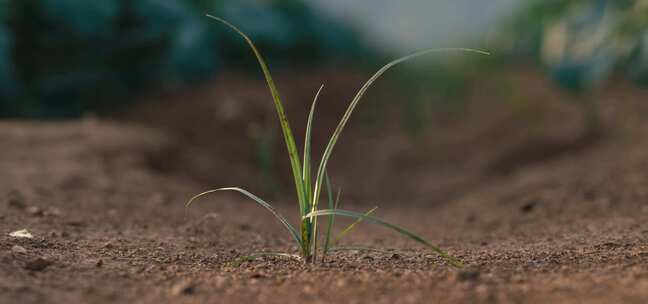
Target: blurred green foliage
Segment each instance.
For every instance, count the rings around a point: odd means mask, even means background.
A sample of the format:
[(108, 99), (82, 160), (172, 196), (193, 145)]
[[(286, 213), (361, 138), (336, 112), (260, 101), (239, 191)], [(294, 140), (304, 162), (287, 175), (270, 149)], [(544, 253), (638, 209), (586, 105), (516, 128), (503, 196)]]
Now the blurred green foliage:
[(640, 84), (648, 84), (648, 1), (642, 0), (533, 0), (507, 24), (505, 30), (500, 33), (500, 44), (509, 51), (509, 55), (530, 56), (545, 65), (553, 79), (564, 89), (574, 92), (586, 91), (614, 71), (620, 71), (629, 75), (631, 79)]
[(10, 54), (12, 45), (12, 37), (5, 27), (0, 27), (0, 100), (10, 98), (15, 95), (15, 82), (13, 78), (12, 69), (10, 58)]
[(13, 72), (12, 74), (13, 69), (11, 59), (11, 52), (13, 45), (13, 36), (9, 29), (5, 24), (9, 13), (3, 8), (6, 8), (6, 3), (1, 2), (5, 0), (0, 0), (0, 102), (13, 97), (15, 93), (16, 87)]
[(319, 16), (304, 1), (170, 0), (0, 0), (0, 117), (36, 117), (40, 118), (75, 117), (89, 111), (112, 110), (119, 106), (132, 101), (134, 95), (147, 89), (196, 83), (210, 78), (219, 72), (225, 62), (229, 65), (246, 67), (249, 63), (248, 51), (235, 35), (205, 17), (205, 13), (222, 16), (237, 24), (258, 42), (273, 63), (291, 62), (302, 59), (335, 60), (354, 59), (366, 51), (352, 31), (330, 20)]

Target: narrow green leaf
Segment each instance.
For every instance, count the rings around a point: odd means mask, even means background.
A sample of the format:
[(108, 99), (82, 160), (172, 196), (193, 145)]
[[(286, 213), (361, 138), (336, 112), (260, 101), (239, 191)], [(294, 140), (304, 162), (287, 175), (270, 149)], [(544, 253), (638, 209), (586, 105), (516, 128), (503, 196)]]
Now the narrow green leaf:
[(300, 212), (303, 212), (301, 210), (307, 209), (302, 177), (302, 171), (298, 151), (295, 142), (293, 134), (291, 129), (281, 101), (280, 95), (269, 70), (269, 69), (262, 56), (250, 38), (237, 27), (225, 20), (221, 18), (207, 14), (206, 16), (222, 23), (237, 32), (247, 43), (255, 55), (262, 70), (273, 99), (280, 122), (290, 159), (293, 174), (295, 182), (298, 199), (300, 206)]
[[(311, 247), (312, 258), (311, 262), (316, 262), (317, 258), (318, 242), (318, 233), (319, 235), (318, 228), (318, 223), (317, 219), (315, 219), (311, 222), (312, 230), (312, 236), (311, 241), (312, 249)], [(312, 218), (310, 219), (306, 219), (308, 220), (312, 220)]]
[(328, 209), (324, 210), (317, 210), (306, 215), (305, 218), (330, 215), (336, 215), (350, 217), (358, 219), (363, 219), (368, 222), (384, 226), (406, 236), (415, 241), (421, 244), (440, 255), (443, 258), (452, 265), (459, 268), (463, 268), (463, 263), (459, 260), (421, 237), (401, 227), (384, 221), (378, 218), (372, 216), (345, 210), (335, 210)]
[[(363, 221), (363, 218), (357, 218), (353, 223), (348, 226), (336, 236), (333, 242), (333, 244), (337, 245), (341, 239), (345, 236), (352, 230), (361, 222)], [(364, 213), (365, 216), (368, 216), (378, 209), (378, 207), (377, 206)]]
[[(302, 178), (303, 178), (305, 197), (306, 202), (304, 209), (300, 210), (301, 217), (310, 211), (312, 200), (312, 187), (311, 164), (311, 153), (312, 131), (312, 126), (316, 105), (320, 94), (324, 86), (325, 85), (321, 85), (316, 94), (313, 100), (309, 114), (306, 128), (304, 144), (304, 153), (303, 157), (304, 161)], [(310, 220), (305, 220), (302, 224), (302, 229), (303, 239), (309, 240), (314, 239), (310, 242), (313, 244), (313, 262), (316, 258), (317, 252), (317, 223)]]
[[(330, 181), (328, 174), (326, 174), (326, 181), (327, 193), (329, 209), (338, 209), (341, 193), (341, 189), (339, 189), (335, 200), (335, 203), (333, 202), (332, 189)], [(327, 218), (329, 219), (326, 233), (325, 237), (325, 241), (323, 251), (323, 258), (325, 258), (329, 250), (331, 236), (332, 230), (333, 224), (334, 226), (335, 215), (331, 215)]]
[(313, 227), (311, 222), (310, 219), (304, 219), (302, 218), (300, 226), (300, 228), (302, 243), (304, 257), (306, 261), (310, 261), (311, 253), (311, 240)]
[(400, 63), (434, 52), (460, 51), (477, 53), (486, 55), (490, 54), (487, 52), (473, 49), (461, 48), (444, 48), (440, 49), (431, 49), (418, 52), (395, 60), (385, 65), (372, 76), (361, 88), (353, 99), (350, 104), (333, 133), (326, 147), (320, 162), (316, 176), (313, 199), (311, 203), (311, 211), (315, 211), (317, 208), (324, 176), (328, 162), (336, 143), (340, 135), (347, 123), (356, 106), (366, 92), (376, 80), (392, 67)]
[(290, 233), (293, 238), (298, 245), (298, 247), (304, 250), (303, 244), (297, 232), (287, 219), (277, 212), (271, 205), (260, 198), (249, 192), (243, 189), (236, 187), (225, 187), (227, 188), (222, 188), (206, 191), (195, 196), (190, 199), (184, 207), (187, 208), (196, 200), (201, 197), (213, 193), (223, 191), (233, 191), (238, 192), (250, 198), (260, 205), (265, 208), (273, 214), (285, 227)]
[[(318, 221), (316, 217), (314, 218), (306, 219), (311, 222), (312, 232), (312, 262), (316, 262), (317, 258), (318, 248), (318, 236), (319, 238)], [(328, 179), (328, 174), (326, 174), (326, 175)]]
[[(317, 101), (321, 92), (325, 85), (321, 85), (316, 94), (313, 100), (309, 114), (307, 122), (304, 144), (303, 167), (303, 172), (302, 176), (304, 185), (304, 188), (307, 204), (308, 205), (312, 202), (312, 187), (311, 164), (311, 153), (312, 131), (312, 125)], [(302, 216), (309, 212), (310, 206), (306, 206), (308, 208), (302, 210), (300, 214)]]

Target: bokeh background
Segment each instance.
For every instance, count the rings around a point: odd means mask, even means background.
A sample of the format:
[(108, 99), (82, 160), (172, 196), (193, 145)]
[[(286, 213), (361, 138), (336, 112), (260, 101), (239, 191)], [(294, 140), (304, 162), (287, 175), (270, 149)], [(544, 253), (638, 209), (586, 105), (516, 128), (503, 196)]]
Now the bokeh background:
[(471, 47), (491, 51), (491, 56), (456, 53), (429, 56), (395, 69), (365, 97), (334, 158), (332, 174), (338, 185), (354, 188), (351, 198), (414, 201), (444, 201), (496, 175), (504, 175), (587, 149), (601, 141), (641, 126), (641, 108), (648, 95), (643, 89), (648, 83), (648, 1), (506, 0), (491, 1), (465, 0), (445, 1), (235, 0), (0, 0), (0, 116), (4, 119), (57, 120), (101, 119), (146, 125), (167, 132), (177, 143), (150, 156), (150, 167), (213, 185), (239, 184), (269, 195), (291, 194), (287, 160), (272, 103), (251, 52), (235, 33), (204, 16), (208, 13), (220, 16), (239, 26), (258, 44), (275, 74), (297, 136), (301, 137), (310, 100), (321, 83), (326, 85), (316, 118), (315, 147), (320, 149), (351, 97), (369, 75), (390, 59), (422, 49), (438, 47)]

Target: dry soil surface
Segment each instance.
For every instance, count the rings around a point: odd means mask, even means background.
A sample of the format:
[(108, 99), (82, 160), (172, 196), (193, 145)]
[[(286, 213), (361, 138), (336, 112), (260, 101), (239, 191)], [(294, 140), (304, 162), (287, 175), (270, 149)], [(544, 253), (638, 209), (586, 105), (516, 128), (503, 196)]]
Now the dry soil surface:
[[(244, 198), (234, 194), (218, 194), (197, 203), (185, 216), (184, 202), (194, 194), (207, 188), (202, 179), (188, 178), (177, 164), (162, 164), (179, 158), (177, 150), (190, 149), (182, 137), (155, 127), (90, 119), (68, 122), (0, 122), (0, 287), (0, 303), (417, 303), (648, 303), (648, 128), (641, 121), (626, 129), (618, 127), (593, 147), (504, 174), (478, 173), (440, 168), (441, 172), (479, 176), (442, 202), (425, 204), (425, 197), (412, 204), (389, 198), (375, 214), (414, 230), (461, 259), (467, 267), (456, 270), (434, 254), (383, 228), (363, 225), (341, 242), (346, 246), (368, 246), (379, 250), (351, 248), (334, 252), (325, 260), (309, 266), (295, 260), (271, 257), (233, 263), (238, 257), (264, 251), (296, 253), (289, 236), (273, 217)], [(283, 214), (294, 215), (297, 205), (285, 194), (274, 202)], [(417, 172), (413, 180), (397, 174), (393, 183), (424, 185), (425, 172)], [(216, 173), (224, 179), (241, 174), (235, 165), (225, 165)], [(366, 210), (374, 205), (354, 200), (342, 203), (347, 209)], [(26, 228), (34, 238), (11, 237), (9, 233)], [(434, 188), (428, 192), (430, 201), (436, 201)], [(420, 164), (414, 163), (405, 166), (414, 171)]]

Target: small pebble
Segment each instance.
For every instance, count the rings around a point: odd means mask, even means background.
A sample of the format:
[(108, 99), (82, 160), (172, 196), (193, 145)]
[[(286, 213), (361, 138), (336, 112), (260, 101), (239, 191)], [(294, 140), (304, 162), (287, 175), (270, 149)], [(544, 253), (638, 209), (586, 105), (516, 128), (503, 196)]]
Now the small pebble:
[(17, 238), (24, 238), (33, 239), (34, 237), (27, 229), (23, 229), (21, 230), (15, 231), (10, 233), (9, 236)]
[(27, 252), (27, 250), (23, 247), (18, 245), (14, 245), (12, 248), (12, 252), (18, 254), (26, 254)]

